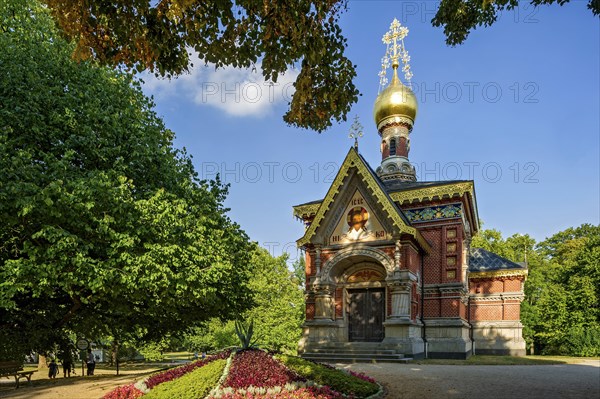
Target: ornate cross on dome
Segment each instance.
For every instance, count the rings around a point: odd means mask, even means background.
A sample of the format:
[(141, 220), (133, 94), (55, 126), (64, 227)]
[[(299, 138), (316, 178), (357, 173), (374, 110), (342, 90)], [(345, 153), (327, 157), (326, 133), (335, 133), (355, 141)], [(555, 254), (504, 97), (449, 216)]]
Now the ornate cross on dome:
[(358, 148), (358, 138), (362, 137), (363, 135), (363, 126), (360, 124), (358, 115), (356, 115), (352, 124), (350, 130), (349, 138), (354, 138), (354, 146), (357, 150)]
[(409, 63), (410, 59), (408, 52), (405, 48), (403, 39), (407, 36), (409, 31), (407, 27), (401, 25), (397, 19), (394, 19), (390, 26), (390, 30), (384, 34), (382, 40), (385, 45), (386, 43), (386, 52), (382, 60), (382, 69), (379, 73), (380, 81), (379, 91), (388, 83), (387, 74), (387, 70), (391, 64), (394, 71), (399, 67), (399, 59), (402, 59), (403, 66), (402, 70), (406, 81), (410, 87), (410, 81), (413, 75), (410, 69)]

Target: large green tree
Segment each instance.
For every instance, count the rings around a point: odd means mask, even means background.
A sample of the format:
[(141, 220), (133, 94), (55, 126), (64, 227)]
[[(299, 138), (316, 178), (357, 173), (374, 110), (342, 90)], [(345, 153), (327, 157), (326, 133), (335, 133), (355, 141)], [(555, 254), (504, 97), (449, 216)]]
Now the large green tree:
[(253, 248), (244, 232), (228, 218), (223, 203), (227, 189), (217, 181), (198, 181), (189, 156), (172, 147), (173, 135), (152, 110), (153, 105), (130, 76), (87, 62), (79, 63), (71, 60), (72, 46), (60, 38), (46, 9), (35, 2), (23, 0), (0, 0), (0, 11), (0, 148), (0, 356), (15, 356), (10, 351), (47, 350), (69, 331), (89, 337), (108, 335), (118, 338), (157, 339), (170, 332), (177, 332), (216, 315), (235, 315), (252, 304), (247, 286), (249, 254)]
[(539, 243), (527, 235), (516, 234), (505, 239), (498, 230), (484, 230), (473, 239), (472, 246), (484, 248), (516, 262), (527, 261), (529, 272), (524, 288), (525, 298), (521, 308), (521, 319), (524, 326), (523, 334), (528, 343), (534, 346), (537, 352), (552, 354), (565, 354), (585, 356), (600, 356), (600, 227), (587, 224), (574, 228), (569, 228), (554, 235)]
[[(270, 349), (295, 353), (301, 334), (301, 326), (304, 320), (304, 291), (300, 280), (287, 266), (287, 256), (273, 257), (264, 248), (258, 248), (252, 255), (251, 265), (253, 273), (248, 285), (253, 291), (254, 306), (237, 318), (248, 322), (252, 320), (254, 324), (254, 336), (259, 346)], [(197, 350), (213, 350), (239, 344), (236, 334), (233, 320), (213, 319), (201, 328), (194, 329), (187, 337), (187, 346)]]

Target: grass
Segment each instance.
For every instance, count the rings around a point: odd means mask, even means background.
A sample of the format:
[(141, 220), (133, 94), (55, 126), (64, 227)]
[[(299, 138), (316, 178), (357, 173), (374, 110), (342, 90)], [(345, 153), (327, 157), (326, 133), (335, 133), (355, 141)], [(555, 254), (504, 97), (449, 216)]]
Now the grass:
[(418, 364), (445, 365), (542, 365), (565, 364), (575, 364), (583, 362), (587, 360), (600, 360), (598, 357), (589, 357), (551, 356), (547, 356), (535, 355), (523, 357), (490, 355), (475, 355), (466, 360), (450, 359), (426, 359), (416, 360), (411, 363)]
[(338, 392), (358, 398), (365, 398), (378, 392), (379, 386), (373, 383), (368, 382), (351, 375), (342, 372), (338, 370), (297, 357), (281, 355), (276, 355), (277, 359), (283, 362), (286, 366), (294, 371), (298, 374), (321, 385), (325, 385)]
[(166, 352), (162, 355), (164, 355), (164, 361), (172, 362), (177, 361), (186, 361), (193, 360), (194, 353), (190, 352)]

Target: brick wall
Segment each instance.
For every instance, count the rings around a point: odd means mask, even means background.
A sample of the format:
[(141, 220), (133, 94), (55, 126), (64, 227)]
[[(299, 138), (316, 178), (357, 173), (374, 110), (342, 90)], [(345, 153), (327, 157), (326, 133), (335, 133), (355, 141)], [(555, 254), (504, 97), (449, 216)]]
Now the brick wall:
[(424, 237), (430, 244), (432, 249), (430, 253), (424, 256), (423, 260), (424, 272), (424, 284), (435, 284), (441, 282), (441, 253), (440, 248), (442, 244), (442, 232), (440, 227), (434, 228), (423, 229), (421, 232)]
[[(520, 320), (520, 307), (521, 303), (519, 299), (511, 299), (504, 298), (496, 300), (485, 300), (471, 301), (471, 321), (481, 321), (504, 320), (515, 321)], [(488, 278), (474, 278), (469, 281), (469, 292), (472, 294), (483, 294), (491, 295), (505, 293), (518, 293), (522, 292), (522, 287), (523, 277), (501, 277), (495, 278), (492, 277)]]

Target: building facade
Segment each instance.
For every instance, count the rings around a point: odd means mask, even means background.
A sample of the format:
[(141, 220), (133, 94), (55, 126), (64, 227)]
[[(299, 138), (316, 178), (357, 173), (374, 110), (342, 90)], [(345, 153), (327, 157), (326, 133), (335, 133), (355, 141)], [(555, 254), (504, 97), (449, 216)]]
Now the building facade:
[(412, 357), (465, 358), (474, 353), (525, 355), (520, 318), (520, 304), (523, 298), (523, 284), (527, 274), (526, 266), (509, 261), (485, 250), (470, 247), (471, 238), (480, 230), (474, 182), (469, 180), (417, 182), (415, 170), (409, 160), (410, 138), (417, 112), (417, 100), (410, 88), (398, 78), (399, 61), (403, 61), (406, 81), (411, 75), (403, 40), (407, 32), (395, 19), (387, 35), (388, 49), (386, 56), (392, 67), (392, 80), (375, 100), (374, 119), (381, 141), (382, 162), (374, 171), (359, 153), (357, 144), (350, 149), (331, 186), (323, 199), (294, 206), (294, 215), (305, 223), (305, 235), (296, 242), (305, 251), (306, 269), (306, 318), (299, 350), (307, 357), (318, 352), (366, 348), (372, 352), (401, 354)]

